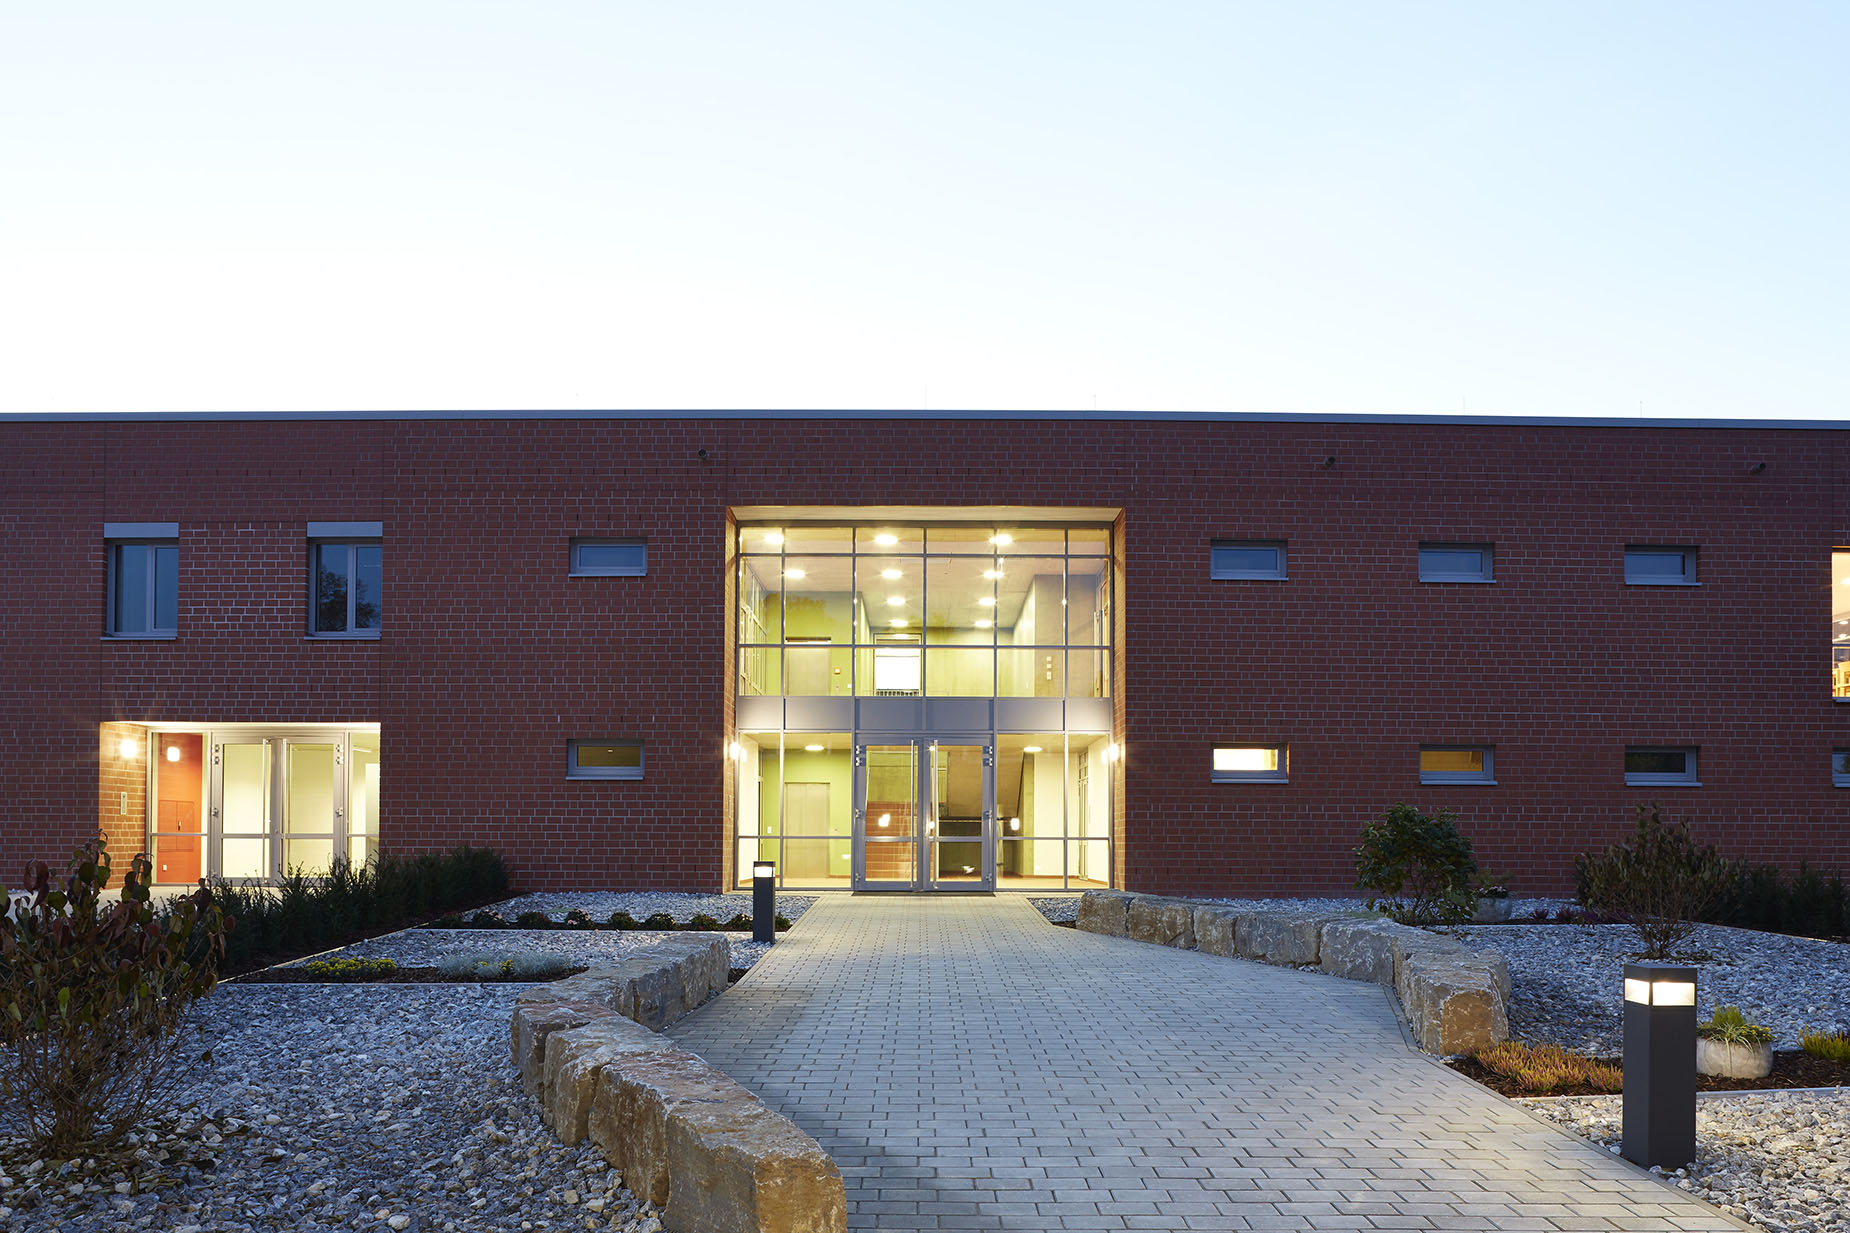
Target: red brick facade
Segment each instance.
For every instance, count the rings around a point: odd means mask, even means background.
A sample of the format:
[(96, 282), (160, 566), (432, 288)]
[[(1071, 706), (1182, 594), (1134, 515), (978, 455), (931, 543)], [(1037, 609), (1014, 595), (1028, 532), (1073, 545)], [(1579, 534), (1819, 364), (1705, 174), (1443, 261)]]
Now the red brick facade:
[[(2, 882), (31, 857), (58, 857), (101, 825), (119, 847), (140, 837), (120, 816), (121, 792), (140, 793), (134, 769), (111, 764), (123, 723), (378, 722), (382, 736), (384, 846), (397, 852), (470, 841), (506, 852), (523, 887), (720, 887), (729, 874), (729, 509), (762, 505), (1103, 507), (1120, 510), (1116, 724), (1125, 755), (1118, 783), (1117, 879), (1131, 889), (1197, 893), (1285, 893), (1347, 890), (1357, 830), (1396, 799), (1455, 808), (1487, 867), (1509, 873), (1519, 893), (1565, 890), (1573, 855), (1628, 828), (1634, 803), (1655, 796), (1731, 855), (1850, 868), (1850, 791), (1832, 788), (1830, 751), (1850, 745), (1850, 708), (1830, 699), (1830, 551), (1849, 542), (1850, 437), (1840, 430), (1225, 420), (709, 418), (20, 421), (0, 425), (0, 523), (10, 547), (0, 682)], [(374, 643), (305, 637), (307, 521), (381, 521), (386, 556), (384, 635)], [(104, 633), (105, 521), (177, 521), (180, 549), (179, 638), (111, 642)], [(563, 753), (570, 737), (642, 738), (650, 761), (640, 782), (567, 781)], [(571, 578), (564, 568), (572, 535), (647, 536), (647, 578)], [(1626, 744), (1700, 746), (1702, 787), (1648, 791), (1623, 784)], [(1420, 541), (1494, 541), (1495, 585), (1421, 584), (1416, 551)], [(1421, 787), (1416, 764), (1420, 743), (1494, 744), (1496, 786)], [(1210, 539), (1288, 540), (1289, 581), (1208, 581)], [(1628, 542), (1699, 545), (1700, 587), (1626, 587), (1621, 566)], [(1210, 748), (1225, 742), (1288, 744), (1288, 784), (1210, 784)]]

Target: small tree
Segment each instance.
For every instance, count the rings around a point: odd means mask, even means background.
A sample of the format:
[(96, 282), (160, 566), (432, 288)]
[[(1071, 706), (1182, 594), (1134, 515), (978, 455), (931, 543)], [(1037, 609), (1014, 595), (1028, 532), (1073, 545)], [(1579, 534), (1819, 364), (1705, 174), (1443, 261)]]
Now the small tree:
[(1615, 844), (1596, 854), (1578, 854), (1575, 859), (1577, 895), (1583, 906), (1630, 923), (1640, 938), (1643, 959), (1667, 960), (1721, 896), (1731, 880), (1729, 867), (1712, 846), (1696, 844), (1686, 822), (1665, 822), (1656, 803), (1637, 806), (1637, 823), (1631, 839)]
[(1476, 867), (1470, 840), (1459, 833), (1449, 810), (1428, 814), (1409, 804), (1396, 803), (1363, 830), (1362, 842), (1356, 849), (1357, 887), (1369, 892), (1366, 902), (1370, 909), (1380, 909), (1402, 924), (1424, 925), (1469, 920), (1475, 910)]
[(64, 876), (55, 885), (44, 861), (26, 868), (26, 895), (0, 926), (0, 1118), (15, 1123), (43, 1155), (58, 1158), (108, 1149), (171, 1092), (183, 1023), (193, 1003), (213, 989), (225, 932), (232, 926), (203, 887), (156, 912), (150, 903), (151, 864), (145, 854), (133, 858), (118, 902), (105, 904), (101, 897), (112, 876), (106, 841), (101, 838), (76, 851)]

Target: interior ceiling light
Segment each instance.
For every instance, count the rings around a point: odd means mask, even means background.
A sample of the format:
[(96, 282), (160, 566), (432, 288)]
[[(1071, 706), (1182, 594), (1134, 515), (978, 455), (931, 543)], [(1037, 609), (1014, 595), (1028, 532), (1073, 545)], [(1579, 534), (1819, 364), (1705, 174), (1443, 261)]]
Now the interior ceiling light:
[(979, 606), (988, 607), (994, 607), (996, 600), (992, 597), (988, 596), (978, 597), (977, 602)]
[(895, 595), (888, 597), (886, 602), (890, 606), (903, 606), (905, 602), (904, 596)]
[(983, 572), (983, 577), (988, 580), (996, 580), (1003, 577), (1003, 571), (999, 569), (988, 569)]
[(769, 546), (778, 547), (784, 543), (784, 537), (780, 532), (772, 531), (765, 534), (764, 539), (764, 543)]
[(806, 752), (824, 752), (825, 746), (821, 744), (806, 744), (804, 748)]
[(1043, 747), (1036, 745), (1024, 746), (1023, 752), (1032, 754), (1043, 752)]
[(898, 544), (898, 539), (896, 535), (889, 533), (881, 533), (874, 536), (874, 541), (878, 546), (889, 547)]
[(994, 623), (992, 619), (980, 618), (974, 622), (976, 628), (981, 629), (988, 629), (993, 628)]
[(800, 568), (791, 568), (784, 571), (785, 577), (794, 580), (801, 580), (807, 577), (806, 571)]
[(902, 629), (907, 627), (908, 623), (906, 619), (902, 618), (893, 618), (888, 621), (891, 628)]
[(892, 568), (882, 569), (880, 576), (886, 580), (899, 580), (902, 576), (902, 572), (898, 569)]
[(989, 542), (999, 546), (1006, 546), (1013, 543), (1012, 536), (1006, 533), (998, 533), (989, 538)]

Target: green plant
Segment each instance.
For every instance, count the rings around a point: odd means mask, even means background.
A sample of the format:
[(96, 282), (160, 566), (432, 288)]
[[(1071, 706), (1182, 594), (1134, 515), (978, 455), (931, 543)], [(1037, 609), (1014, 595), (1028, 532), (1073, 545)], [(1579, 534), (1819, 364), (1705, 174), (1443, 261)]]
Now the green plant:
[(396, 962), (389, 958), (368, 958), (345, 957), (337, 959), (312, 961), (303, 966), (309, 974), (321, 979), (332, 981), (362, 981), (395, 973), (398, 969)]
[(445, 957), (438, 964), (439, 971), (446, 977), (463, 980), (500, 979), (548, 979), (565, 973), (574, 966), (569, 959), (561, 955), (533, 952), (510, 955), (502, 955), (486, 952), (475, 952)]
[(1632, 837), (1597, 854), (1578, 854), (1575, 859), (1577, 897), (1584, 906), (1629, 923), (1639, 935), (1644, 959), (1670, 959), (1676, 946), (1688, 938), (1728, 884), (1730, 868), (1712, 846), (1696, 844), (1686, 822), (1664, 822), (1657, 805), (1637, 806), (1637, 821)]
[(717, 930), (720, 926), (720, 922), (712, 916), (703, 913), (694, 915), (682, 928), (697, 931), (710, 931)]
[(650, 930), (663, 931), (675, 930), (678, 926), (671, 915), (658, 912), (648, 917), (642, 924), (642, 928)]
[(471, 915), (468, 919), (468, 925), (472, 928), (503, 928), (508, 927), (508, 922), (498, 913), (486, 910), (479, 910)]
[[(232, 923), (203, 888), (153, 909), (150, 898), (151, 864), (146, 855), (135, 855), (123, 879), (120, 901), (104, 904), (113, 867), (103, 837), (78, 848), (57, 884), (44, 861), (27, 866), (26, 897), (0, 924), (0, 1118), (18, 1125), (42, 1157), (60, 1158), (108, 1150), (169, 1095), (186, 1018), (193, 1004), (212, 990)], [(0, 885), (0, 903), (9, 902), (9, 889)]]
[(611, 928), (622, 930), (635, 930), (643, 928), (642, 924), (626, 911), (616, 911), (609, 919), (607, 923)]
[(1487, 1070), (1512, 1082), (1524, 1090), (1538, 1092), (1584, 1088), (1614, 1094), (1620, 1090), (1622, 1077), (1619, 1068), (1552, 1045), (1531, 1045), (1516, 1041), (1505, 1041), (1473, 1054), (1474, 1059)]
[(1771, 1030), (1761, 1025), (1749, 1023), (1738, 1007), (1733, 1005), (1722, 1005), (1717, 1007), (1709, 1021), (1698, 1025), (1697, 1032), (1701, 1037), (1733, 1045), (1753, 1045), (1770, 1044), (1773, 1038)]
[(727, 921), (724, 926), (725, 930), (733, 932), (749, 932), (754, 928), (753, 918), (749, 915), (742, 913), (738, 913)]
[(1850, 1030), (1840, 1028), (1833, 1032), (1813, 1031), (1802, 1032), (1799, 1038), (1800, 1047), (1808, 1054), (1833, 1062), (1850, 1062)]
[(1474, 912), (1476, 868), (1470, 840), (1459, 833), (1449, 810), (1428, 814), (1409, 804), (1397, 803), (1363, 829), (1362, 842), (1356, 849), (1357, 887), (1368, 892), (1366, 904), (1405, 924), (1421, 925), (1468, 920)]
[(1850, 934), (1850, 893), (1841, 874), (1820, 872), (1802, 861), (1796, 872), (1788, 876), (1774, 865), (1732, 862), (1727, 883), (1705, 919), (1722, 924), (1820, 938), (1842, 938)]
[(554, 927), (554, 923), (547, 913), (540, 911), (527, 911), (521, 913), (516, 917), (515, 927), (526, 929), (548, 929)]
[(774, 915), (773, 925), (774, 931), (788, 931), (792, 926), (792, 922), (786, 917), (781, 914)]
[(594, 928), (594, 921), (588, 913), (582, 909), (571, 909), (564, 916), (562, 924), (568, 927), (579, 928)]

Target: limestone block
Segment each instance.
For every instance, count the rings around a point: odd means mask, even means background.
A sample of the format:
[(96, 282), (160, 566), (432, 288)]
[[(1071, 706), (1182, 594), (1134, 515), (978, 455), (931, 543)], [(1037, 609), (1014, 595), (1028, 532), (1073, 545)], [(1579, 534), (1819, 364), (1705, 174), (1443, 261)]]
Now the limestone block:
[(1466, 948), (1454, 938), (1411, 926), (1398, 926), (1393, 934), (1394, 972), (1394, 987), (1404, 1006), (1409, 995), (1404, 983), (1404, 975), (1408, 962), (1416, 955), (1436, 956), (1440, 955), (1461, 956), (1466, 953)]
[(1194, 948), (1194, 914), (1192, 906), (1186, 902), (1150, 896), (1137, 896), (1131, 900), (1127, 915), (1128, 936), (1133, 940), (1186, 949)]
[(1490, 970), (1467, 955), (1424, 950), (1410, 954), (1403, 964), (1399, 982), (1403, 1008), (1416, 1041), (1426, 1051), (1449, 1055), (1475, 1051), (1508, 1038), (1507, 1007)]
[(587, 1127), (589, 1135), (634, 1193), (659, 1205), (667, 1202), (670, 1191), (668, 1121), (700, 1106), (755, 1103), (755, 1097), (693, 1055), (673, 1048), (622, 1064), (604, 1066), (598, 1080)]
[(1238, 913), (1232, 908), (1216, 905), (1204, 905), (1194, 908), (1195, 949), (1205, 953), (1220, 956), (1231, 956), (1235, 955), (1234, 942)]
[(1283, 912), (1254, 912), (1240, 915), (1236, 925), (1235, 948), (1237, 955), (1282, 965), (1318, 963), (1321, 917)]
[(817, 1144), (790, 1122), (749, 1097), (745, 1101), (681, 1106), (668, 1120), (669, 1191), (663, 1218), (667, 1228), (717, 1233), (846, 1233), (845, 1193), (839, 1169)]
[(516, 1002), (512, 1025), (514, 1061), (520, 1072), (523, 1086), (532, 1096), (543, 1101), (545, 1048), (546, 1038), (554, 1032), (577, 1028), (614, 1014), (609, 1007), (599, 1001), (581, 1000)]
[(574, 1145), (586, 1136), (588, 1117), (595, 1095), (597, 1078), (604, 1068), (644, 1054), (673, 1049), (671, 1040), (619, 1016), (612, 1015), (582, 1027), (551, 1032), (545, 1039), (543, 1116), (564, 1144)]
[(1394, 932), (1405, 927), (1379, 918), (1339, 918), (1322, 923), (1319, 941), (1319, 966), (1322, 971), (1348, 979), (1368, 981), (1390, 988), (1394, 986)]
[(1112, 891), (1089, 891), (1082, 894), (1076, 926), (1079, 930), (1124, 938), (1128, 932), (1128, 909), (1132, 897), (1124, 892)]

